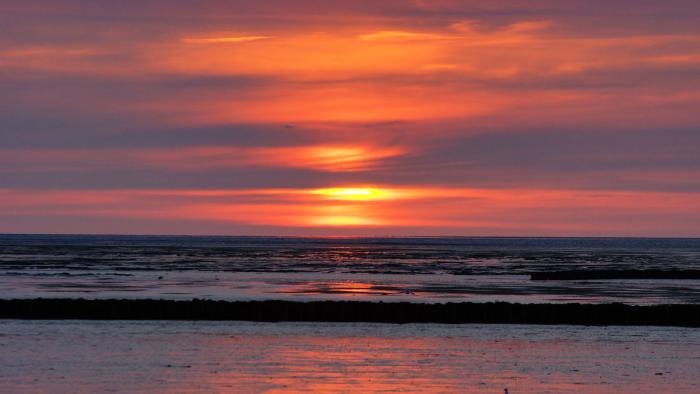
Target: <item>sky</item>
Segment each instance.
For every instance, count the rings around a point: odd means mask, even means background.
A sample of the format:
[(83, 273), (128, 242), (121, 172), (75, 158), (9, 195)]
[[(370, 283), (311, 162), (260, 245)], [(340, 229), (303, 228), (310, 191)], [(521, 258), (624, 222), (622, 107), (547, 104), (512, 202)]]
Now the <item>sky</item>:
[(0, 4), (0, 233), (192, 234), (333, 236), (414, 235), (514, 236), (632, 236), (699, 237), (700, 228), (700, 4), (695, 0), (534, 0), (530, 1), (382, 0), (324, 1), (316, 0), (216, 1), (174, 0), (104, 1), (80, 0), (3, 0)]

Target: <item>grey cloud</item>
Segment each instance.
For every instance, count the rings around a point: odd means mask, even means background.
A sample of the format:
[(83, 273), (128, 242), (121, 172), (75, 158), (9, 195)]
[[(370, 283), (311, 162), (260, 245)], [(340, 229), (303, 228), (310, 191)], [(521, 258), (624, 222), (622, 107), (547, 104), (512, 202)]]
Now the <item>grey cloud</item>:
[(92, 166), (88, 162), (84, 168), (64, 171), (52, 171), (48, 169), (44, 172), (0, 172), (3, 188), (55, 189), (244, 189), (267, 188), (306, 188), (325, 187), (340, 181), (340, 177), (336, 174), (320, 173), (315, 171), (296, 169), (233, 168), (191, 172), (174, 172), (163, 169), (143, 168), (137, 163), (125, 163), (119, 168), (101, 167), (99, 162)]
[(395, 181), (437, 183), (452, 185), (494, 187), (538, 187), (667, 191), (700, 191), (700, 182), (692, 174), (700, 174), (700, 156), (697, 151), (700, 144), (700, 128), (681, 129), (615, 130), (515, 130), (448, 138), (435, 142), (433, 147), (422, 156), (414, 158), (403, 166), (397, 164), (393, 177)]

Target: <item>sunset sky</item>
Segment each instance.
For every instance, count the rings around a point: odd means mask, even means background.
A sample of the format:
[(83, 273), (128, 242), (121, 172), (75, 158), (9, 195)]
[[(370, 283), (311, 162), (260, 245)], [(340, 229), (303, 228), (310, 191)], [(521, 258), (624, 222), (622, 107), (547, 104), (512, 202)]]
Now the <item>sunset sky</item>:
[(700, 3), (696, 0), (534, 1), (372, 0), (335, 1), (289, 0), (184, 1), (3, 0), (0, 4), (0, 233), (99, 233), (264, 235), (471, 235), (574, 236), (700, 236)]

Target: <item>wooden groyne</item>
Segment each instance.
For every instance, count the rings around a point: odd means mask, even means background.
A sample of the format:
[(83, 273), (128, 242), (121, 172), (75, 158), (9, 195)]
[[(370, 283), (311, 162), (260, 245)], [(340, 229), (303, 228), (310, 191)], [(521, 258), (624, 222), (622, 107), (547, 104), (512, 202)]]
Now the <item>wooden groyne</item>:
[(66, 299), (14, 299), (0, 301), (0, 319), (77, 319), (100, 320), (238, 320), (267, 322), (290, 321), (410, 323), (471, 323), (494, 324), (560, 324), (583, 325), (647, 325), (700, 327), (700, 305), (690, 304), (635, 306), (620, 304), (525, 304), (498, 302), (494, 303), (446, 303), (442, 304), (333, 301), (298, 302), (290, 301), (233, 301), (194, 300), (188, 301), (115, 299), (103, 300)]

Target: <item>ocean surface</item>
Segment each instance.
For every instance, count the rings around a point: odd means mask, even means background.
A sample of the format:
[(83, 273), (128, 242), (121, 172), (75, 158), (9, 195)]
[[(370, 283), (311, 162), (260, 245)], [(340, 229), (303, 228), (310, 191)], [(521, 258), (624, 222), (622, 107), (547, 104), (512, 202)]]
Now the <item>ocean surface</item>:
[(259, 237), (46, 235), (0, 235), (0, 293), (3, 298), (32, 298), (36, 297), (125, 298), (254, 300), (267, 299), (300, 300), (360, 300), (424, 302), (497, 301), (522, 302), (575, 302), (588, 303), (621, 302), (638, 305), (668, 303), (700, 303), (700, 280), (600, 280), (532, 281), (528, 275), (533, 272), (571, 270), (623, 270), (650, 269), (673, 270), (700, 269), (700, 239), (564, 238), (445, 238), (305, 238)]

